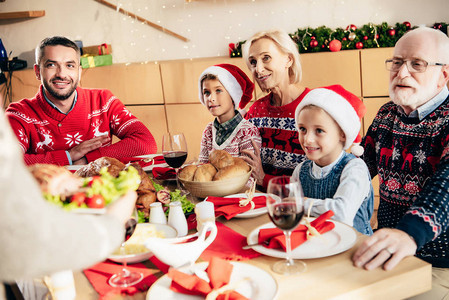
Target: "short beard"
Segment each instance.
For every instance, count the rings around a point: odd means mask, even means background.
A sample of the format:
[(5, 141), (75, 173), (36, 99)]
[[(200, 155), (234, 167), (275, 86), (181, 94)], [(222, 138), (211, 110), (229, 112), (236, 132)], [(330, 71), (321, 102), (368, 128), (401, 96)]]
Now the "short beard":
[(69, 98), (72, 95), (76, 89), (76, 85), (72, 86), (70, 90), (66, 93), (62, 94), (59, 94), (52, 88), (46, 83), (44, 83), (45, 90), (53, 97), (56, 99), (61, 100), (65, 100)]

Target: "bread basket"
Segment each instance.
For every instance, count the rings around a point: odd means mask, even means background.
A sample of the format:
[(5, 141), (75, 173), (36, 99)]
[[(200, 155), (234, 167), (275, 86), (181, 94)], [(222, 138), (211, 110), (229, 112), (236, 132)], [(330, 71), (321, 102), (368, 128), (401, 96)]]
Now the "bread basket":
[(246, 190), (245, 185), (248, 181), (251, 175), (252, 169), (251, 169), (245, 174), (241, 175), (233, 177), (233, 178), (215, 181), (208, 181), (204, 182), (190, 181), (184, 180), (179, 178), (179, 180), (184, 186), (191, 194), (191, 195), (196, 197), (203, 198), (210, 196), (222, 197), (229, 195), (243, 192)]

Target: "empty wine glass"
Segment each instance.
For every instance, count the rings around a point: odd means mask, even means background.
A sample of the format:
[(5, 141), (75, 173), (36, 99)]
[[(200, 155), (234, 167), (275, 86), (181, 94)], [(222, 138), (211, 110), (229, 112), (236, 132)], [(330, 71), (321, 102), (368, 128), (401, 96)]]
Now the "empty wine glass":
[(163, 138), (162, 147), (162, 153), (165, 160), (168, 165), (175, 169), (176, 173), (176, 177), (177, 185), (178, 189), (184, 193), (188, 193), (180, 185), (178, 179), (178, 171), (179, 169), (187, 159), (187, 145), (186, 140), (183, 133), (171, 133), (169, 132), (164, 134)]
[(266, 200), (269, 216), (271, 220), (279, 229), (283, 230), (286, 240), (286, 259), (275, 263), (272, 267), (273, 271), (280, 274), (287, 275), (306, 271), (306, 264), (301, 261), (293, 261), (291, 254), (291, 233), (298, 225), (304, 214), (304, 198), (301, 185), (298, 179), (287, 176), (273, 177), (268, 183), (267, 192), (268, 195)]
[(143, 275), (141, 272), (131, 271), (127, 269), (127, 259), (125, 256), (125, 242), (131, 237), (135, 230), (137, 225), (137, 210), (135, 209), (133, 214), (130, 218), (125, 224), (125, 241), (121, 244), (120, 251), (123, 256), (123, 267), (120, 272), (115, 274), (110, 278), (108, 282), (111, 286), (116, 287), (126, 287), (131, 286), (138, 283), (143, 279)]

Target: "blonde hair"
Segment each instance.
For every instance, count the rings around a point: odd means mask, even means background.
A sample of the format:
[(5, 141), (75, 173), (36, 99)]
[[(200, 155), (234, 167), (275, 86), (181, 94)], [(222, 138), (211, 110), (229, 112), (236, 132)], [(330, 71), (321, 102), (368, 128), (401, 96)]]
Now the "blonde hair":
[(254, 35), (243, 44), (242, 49), (242, 55), (249, 69), (251, 65), (248, 59), (250, 46), (256, 41), (260, 39), (265, 38), (272, 40), (279, 48), (283, 52), (291, 56), (293, 60), (293, 62), (289, 69), (289, 78), (291, 84), (295, 84), (301, 81), (302, 75), (302, 69), (300, 59), (299, 50), (297, 45), (288, 34), (283, 31), (279, 30), (273, 30), (269, 31), (263, 31), (259, 32)]

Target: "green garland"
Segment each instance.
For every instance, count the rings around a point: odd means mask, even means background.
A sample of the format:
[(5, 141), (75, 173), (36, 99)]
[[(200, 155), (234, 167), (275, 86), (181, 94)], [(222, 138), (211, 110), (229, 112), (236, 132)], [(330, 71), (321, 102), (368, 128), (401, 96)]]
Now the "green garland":
[[(364, 25), (360, 28), (356, 28), (356, 26), (351, 24), (345, 29), (341, 28), (333, 29), (323, 26), (315, 28), (298, 29), (294, 34), (289, 34), (298, 46), (300, 53), (306, 53), (330, 51), (329, 44), (332, 40), (337, 40), (341, 42), (341, 50), (361, 49), (387, 47), (394, 47), (395, 43), (409, 30), (416, 28), (416, 26), (412, 26), (409, 22), (398, 23), (393, 27), (385, 22), (379, 25), (375, 25), (371, 23)], [(241, 47), (245, 41), (241, 41), (236, 44), (233, 43), (229, 44), (229, 49), (230, 57), (242, 57)], [(447, 34), (448, 24), (441, 22), (433, 24), (433, 28), (441, 30)]]

